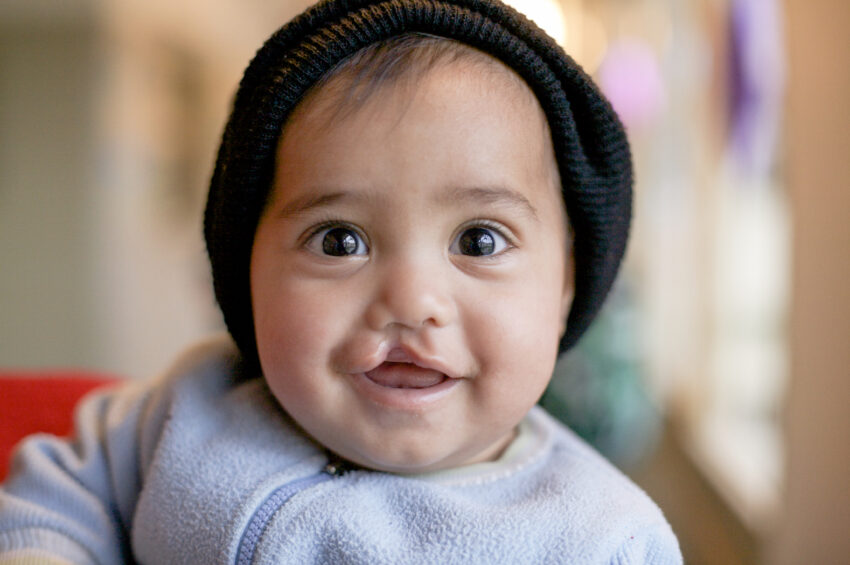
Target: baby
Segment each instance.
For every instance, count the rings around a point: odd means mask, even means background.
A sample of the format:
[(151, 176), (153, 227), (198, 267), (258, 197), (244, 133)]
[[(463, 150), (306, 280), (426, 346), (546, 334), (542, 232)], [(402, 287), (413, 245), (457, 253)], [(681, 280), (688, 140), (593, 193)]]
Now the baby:
[(593, 318), (610, 287), (624, 250), (630, 216), (631, 172), (626, 137), (610, 107), (587, 76), (543, 33), (512, 10), (492, 0), (333, 0), (317, 5), (275, 34), (258, 53), (243, 78), (222, 143), (207, 205), (205, 232), (216, 291), (231, 336), (192, 349), (162, 378), (90, 397), (80, 408), (73, 442), (38, 437), (22, 445), (10, 479), (0, 492), (0, 564), (35, 559), (63, 563), (681, 563), (677, 541), (660, 511), (641, 491), (574, 435), (535, 406), (550, 378), (557, 355), (575, 342)]

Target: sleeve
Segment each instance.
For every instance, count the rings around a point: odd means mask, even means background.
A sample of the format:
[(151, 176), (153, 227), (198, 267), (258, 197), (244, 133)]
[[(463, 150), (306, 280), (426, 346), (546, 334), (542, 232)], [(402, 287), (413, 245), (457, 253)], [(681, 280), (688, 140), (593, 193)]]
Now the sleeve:
[(9, 478), (0, 488), (0, 563), (48, 563), (101, 564), (131, 562), (129, 544), (129, 526), (141, 483), (141, 462), (145, 457), (140, 448), (149, 433), (142, 426), (148, 393), (146, 387), (131, 383), (110, 391), (96, 393), (83, 400), (75, 414), (75, 437), (67, 440), (43, 434), (30, 437), (20, 444), (13, 458)]

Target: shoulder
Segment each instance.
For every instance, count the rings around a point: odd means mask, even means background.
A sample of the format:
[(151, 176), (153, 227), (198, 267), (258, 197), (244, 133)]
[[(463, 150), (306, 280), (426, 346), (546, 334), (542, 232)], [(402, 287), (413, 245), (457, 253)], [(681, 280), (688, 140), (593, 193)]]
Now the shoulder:
[(538, 472), (548, 491), (558, 498), (565, 518), (565, 537), (588, 540), (600, 557), (615, 563), (682, 563), (676, 538), (661, 510), (640, 487), (572, 431), (539, 408), (535, 408), (529, 416), (537, 425), (546, 428), (551, 435), (551, 451), (542, 461)]
[(656, 506), (642, 490), (620, 470), (571, 430), (540, 408), (536, 407), (529, 413), (528, 420), (548, 438), (546, 449), (539, 472), (557, 482), (562, 482), (569, 487), (572, 496), (580, 500), (590, 498), (601, 500), (623, 501), (648, 510), (657, 510)]
[(288, 435), (293, 435), (289, 421), (258, 372), (249, 372), (234, 342), (227, 334), (214, 336), (192, 346), (179, 356), (167, 371), (148, 383), (149, 393), (143, 416), (146, 430), (152, 435), (142, 438), (142, 443), (150, 446), (149, 452), (165, 450), (185, 453), (187, 457), (197, 456), (205, 451), (213, 441), (222, 448), (243, 446), (249, 437), (252, 441), (279, 441), (279, 430)]
[(187, 380), (206, 384), (210, 386), (226, 386), (231, 385), (239, 381), (243, 370), (240, 355), (236, 346), (230, 337), (225, 334), (216, 334), (191, 345), (176, 358), (164, 373), (153, 379), (152, 383), (156, 386), (166, 387), (173, 386)]
[(147, 397), (145, 419), (156, 421), (181, 414), (191, 416), (195, 412), (205, 411), (223, 402), (231, 400), (231, 395), (241, 388), (248, 388), (257, 396), (264, 396), (264, 388), (258, 376), (247, 373), (238, 350), (231, 338), (225, 334), (216, 334), (192, 345), (182, 352), (163, 373), (138, 385), (145, 390)]

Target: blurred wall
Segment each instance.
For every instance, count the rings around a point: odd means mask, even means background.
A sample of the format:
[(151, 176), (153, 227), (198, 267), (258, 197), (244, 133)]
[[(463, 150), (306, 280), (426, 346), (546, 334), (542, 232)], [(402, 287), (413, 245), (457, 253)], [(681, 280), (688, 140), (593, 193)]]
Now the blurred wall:
[(24, 30), (17, 26), (0, 25), (0, 271), (0, 357), (5, 364), (13, 360), (18, 364), (82, 364), (90, 361), (90, 354), (98, 337), (93, 325), (77, 323), (87, 319), (96, 299), (90, 291), (94, 257), (78, 244), (91, 239), (96, 215), (93, 187), (94, 126), (90, 117), (95, 74), (93, 29), (77, 21), (69, 24), (33, 25)]
[(791, 332), (792, 379), (788, 396), (785, 428), (788, 456), (785, 502), (778, 529), (765, 552), (772, 564), (791, 565), (803, 563), (838, 564), (850, 561), (850, 355), (850, 60), (850, 4), (844, 0), (786, 0), (790, 65), (786, 170), (794, 218), (794, 256)]

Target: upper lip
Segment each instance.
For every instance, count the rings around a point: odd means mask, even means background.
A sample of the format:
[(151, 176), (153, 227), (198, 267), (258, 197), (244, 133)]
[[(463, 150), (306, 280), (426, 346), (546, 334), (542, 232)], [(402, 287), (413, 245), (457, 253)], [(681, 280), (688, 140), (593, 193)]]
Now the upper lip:
[(409, 346), (396, 344), (386, 349), (386, 353), (382, 355), (379, 362), (365, 372), (371, 371), (386, 362), (395, 363), (408, 363), (424, 369), (436, 371), (445, 375), (449, 378), (461, 378), (445, 362), (437, 357), (424, 355)]

